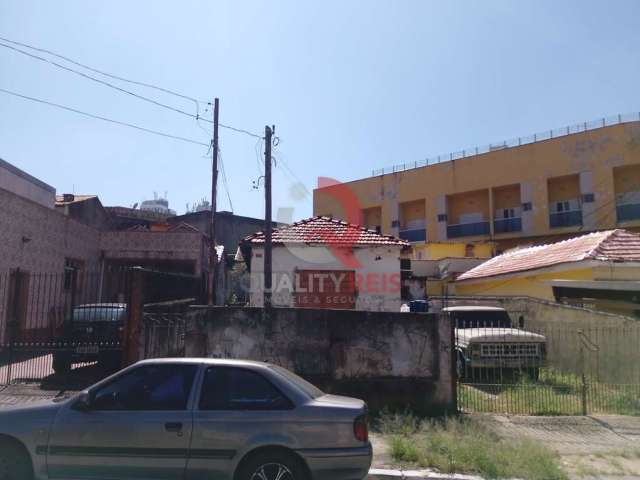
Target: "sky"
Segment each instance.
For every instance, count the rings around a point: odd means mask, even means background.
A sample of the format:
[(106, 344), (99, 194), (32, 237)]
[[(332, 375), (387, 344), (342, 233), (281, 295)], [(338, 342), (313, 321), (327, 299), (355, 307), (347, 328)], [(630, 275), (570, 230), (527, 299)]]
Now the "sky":
[[(115, 80), (63, 63), (87, 74), (181, 110), (211, 119), (206, 103), (220, 97), (220, 122), (262, 136), (266, 125), (275, 125), (278, 144), (274, 149), (274, 217), (300, 219), (312, 215), (312, 191), (320, 176), (346, 181), (369, 176), (374, 169), (617, 114), (640, 111), (640, 2), (635, 0), (589, 1), (452, 1), (405, 0), (335, 1), (112, 1), (107, 2), (0, 0), (0, 37), (47, 49), (111, 74), (169, 89), (199, 100), (198, 105), (190, 100)], [(180, 212), (210, 194), (210, 155), (206, 146), (175, 140), (86, 117), (0, 92), (0, 157), (55, 187), (58, 193), (97, 194), (105, 205), (131, 206), (166, 191), (171, 207)], [(0, 88), (136, 125), (209, 144), (212, 124), (153, 104), (0, 46)], [(220, 175), (218, 209), (256, 217), (264, 216), (263, 182), (254, 188), (263, 170), (261, 139), (221, 127), (220, 152), (226, 180)]]

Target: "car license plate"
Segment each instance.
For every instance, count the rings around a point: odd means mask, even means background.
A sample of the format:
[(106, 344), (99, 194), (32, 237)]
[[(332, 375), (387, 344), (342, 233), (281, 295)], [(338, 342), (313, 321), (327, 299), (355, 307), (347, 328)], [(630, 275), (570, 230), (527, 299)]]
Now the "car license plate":
[(97, 345), (90, 345), (88, 346), (80, 346), (76, 347), (75, 352), (75, 353), (80, 354), (96, 354), (100, 351)]

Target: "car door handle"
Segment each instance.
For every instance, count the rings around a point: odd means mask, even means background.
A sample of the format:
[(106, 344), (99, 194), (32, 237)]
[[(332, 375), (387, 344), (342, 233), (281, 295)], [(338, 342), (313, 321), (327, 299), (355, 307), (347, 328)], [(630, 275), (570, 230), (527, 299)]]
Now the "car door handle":
[(169, 423), (165, 423), (165, 430), (168, 432), (175, 432), (179, 433), (182, 431), (183, 425), (181, 422), (167, 422)]

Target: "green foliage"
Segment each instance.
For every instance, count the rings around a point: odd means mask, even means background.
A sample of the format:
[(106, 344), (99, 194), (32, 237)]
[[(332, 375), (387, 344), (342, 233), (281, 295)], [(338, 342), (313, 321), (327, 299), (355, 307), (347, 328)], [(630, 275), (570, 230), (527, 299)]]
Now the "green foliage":
[(379, 420), (381, 431), (390, 434), (390, 449), (392, 457), (400, 463), (427, 468), (433, 468), (446, 473), (474, 473), (490, 479), (509, 478), (518, 478), (534, 480), (563, 480), (567, 478), (560, 466), (559, 456), (545, 447), (537, 443), (525, 440), (504, 440), (475, 420), (467, 418), (447, 418), (440, 420), (420, 420), (411, 415), (382, 413)]

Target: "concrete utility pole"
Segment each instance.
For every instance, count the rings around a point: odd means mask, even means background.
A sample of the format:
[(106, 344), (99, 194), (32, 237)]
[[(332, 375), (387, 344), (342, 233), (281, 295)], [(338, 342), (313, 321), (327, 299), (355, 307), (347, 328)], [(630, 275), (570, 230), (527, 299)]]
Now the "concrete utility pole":
[(209, 231), (210, 242), (209, 245), (209, 270), (208, 295), (208, 305), (215, 305), (215, 291), (216, 269), (217, 257), (215, 247), (215, 223), (216, 209), (217, 187), (218, 165), (218, 129), (219, 107), (219, 99), (215, 97), (214, 102), (213, 142), (212, 143), (212, 175), (211, 198), (211, 209)]
[(271, 152), (272, 142), (272, 137), (275, 127), (271, 128), (265, 125), (265, 235), (264, 268), (264, 291), (263, 295), (264, 301), (264, 309), (272, 307), (272, 211), (272, 178), (271, 174), (272, 164)]

